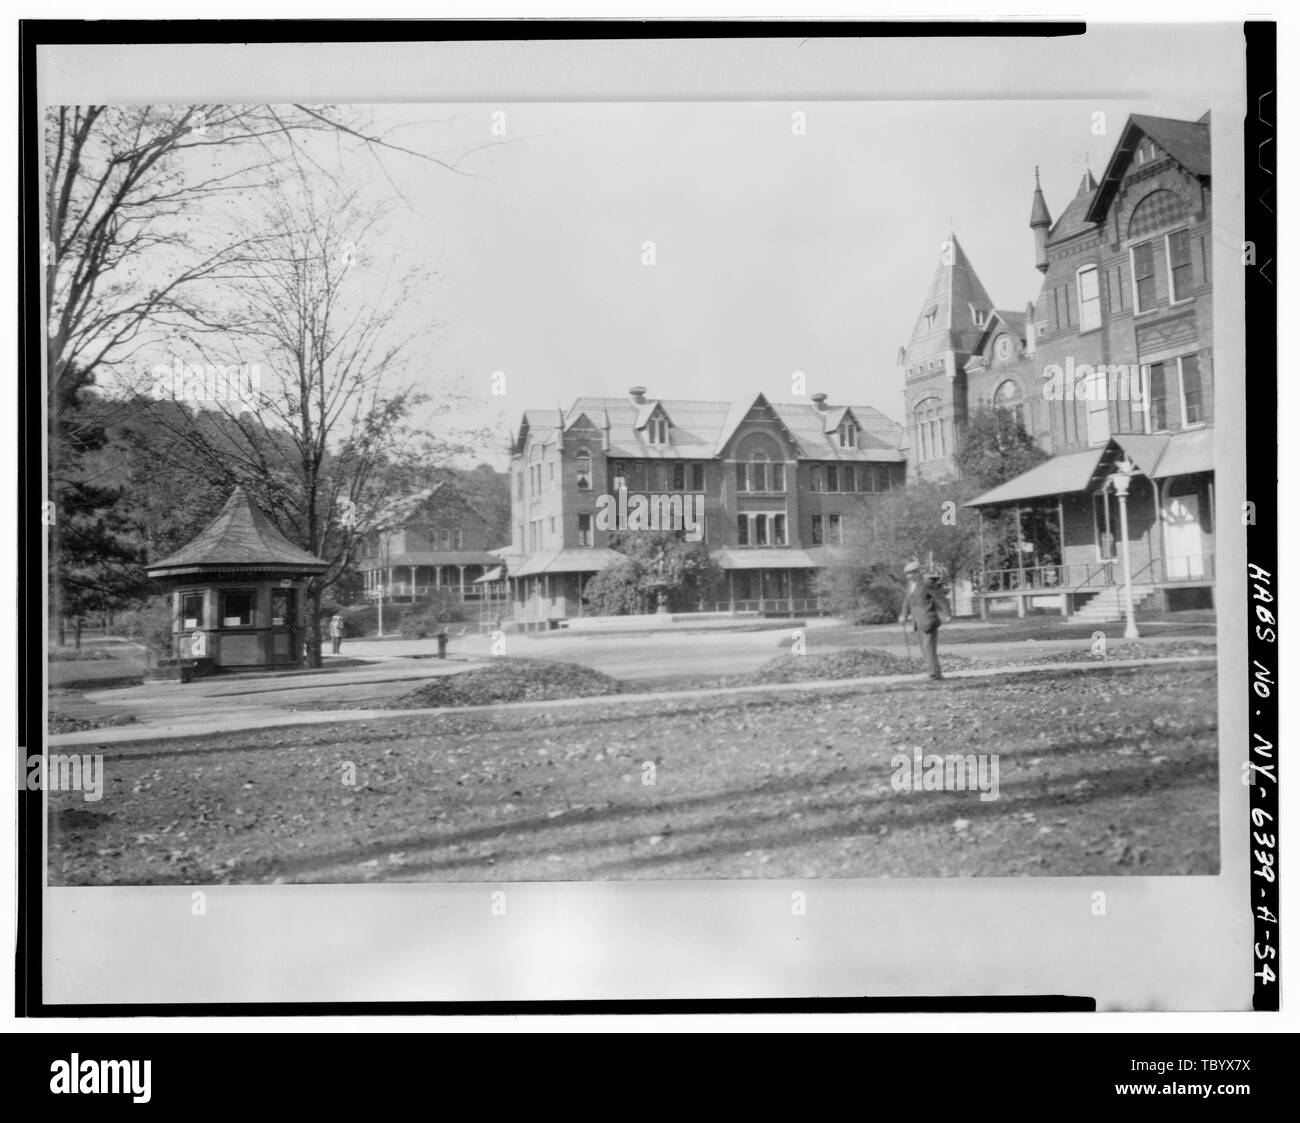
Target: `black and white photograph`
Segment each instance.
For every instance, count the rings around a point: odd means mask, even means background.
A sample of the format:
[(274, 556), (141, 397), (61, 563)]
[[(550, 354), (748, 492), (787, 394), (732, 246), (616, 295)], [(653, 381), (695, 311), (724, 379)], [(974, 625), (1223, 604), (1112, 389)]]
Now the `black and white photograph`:
[[(47, 935), (70, 964), (96, 944), (103, 973), (46, 968), (46, 986), (69, 1001), (181, 1001), (314, 996), (310, 955), (268, 984), (266, 964), (224, 993), (154, 958), (263, 954), (232, 939), (227, 901), (260, 910), (268, 943), (339, 921), (378, 957), (420, 955), (411, 929), (378, 915), (474, 891), (475, 923), (596, 924), (556, 916), (567, 896), (662, 933), (658, 894), (715, 894), (747, 916), (771, 899), (785, 935), (830, 896), (857, 921), (797, 953), (847, 963), (855, 938), (899, 925), (991, 933), (963, 962), (981, 992), (1014, 989), (995, 929), (1049, 925), (1035, 969), (1076, 971), (1074, 989), (1127, 1009), (1246, 1008), (1252, 990), (1247, 858), (1250, 703), (1246, 632), (1272, 626), (1272, 573), (1248, 568), (1242, 265), (1254, 267), (1243, 212), (1240, 25), (1091, 26), (1082, 37), (732, 43), (735, 58), (859, 58), (869, 94), (798, 96), (780, 82), (744, 97), (643, 95), (629, 57), (671, 58), (669, 42), (522, 43), (542, 63), (588, 51), (611, 78), (522, 92), (505, 43), (210, 45), (204, 63), (274, 48), (295, 64), (262, 83), (176, 81), (132, 95), (98, 48), (50, 47), (95, 65), (47, 72), (38, 114), (42, 398), (44, 577), (44, 730), (27, 748), (24, 787), (42, 808)], [(402, 74), (422, 54), (482, 65), (479, 85), (405, 84), (339, 97), (389, 63)], [(738, 955), (718, 983), (724, 993), (797, 992), (805, 965), (771, 986)], [(863, 968), (886, 989), (918, 985), (903, 945)], [(510, 959), (513, 936), (461, 936), (483, 956)], [(394, 988), (377, 965), (377, 992), (395, 999), (478, 992)], [(699, 994), (702, 975), (620, 992)], [(1109, 938), (1143, 945), (1121, 969), (1103, 947)], [(559, 957), (571, 967), (603, 941), (590, 936)]]

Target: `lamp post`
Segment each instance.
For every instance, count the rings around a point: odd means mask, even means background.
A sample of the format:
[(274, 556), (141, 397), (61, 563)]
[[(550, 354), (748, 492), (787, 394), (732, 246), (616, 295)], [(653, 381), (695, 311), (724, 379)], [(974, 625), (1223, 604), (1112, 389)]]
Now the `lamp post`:
[(1127, 513), (1127, 498), (1132, 479), (1136, 472), (1136, 467), (1130, 459), (1126, 458), (1116, 463), (1116, 472), (1109, 478), (1118, 498), (1119, 506), (1121, 537), (1121, 553), (1124, 581), (1124, 593), (1126, 622), (1124, 639), (1138, 639), (1139, 634), (1134, 617), (1134, 613)]

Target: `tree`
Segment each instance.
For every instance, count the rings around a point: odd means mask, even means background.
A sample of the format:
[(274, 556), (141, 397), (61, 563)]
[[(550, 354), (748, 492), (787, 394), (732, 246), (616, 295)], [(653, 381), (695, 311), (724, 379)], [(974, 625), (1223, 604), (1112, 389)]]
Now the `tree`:
[[(1010, 411), (983, 406), (972, 413), (961, 439), (955, 460), (962, 479), (972, 485), (978, 494), (990, 490), (1020, 475), (1049, 458)], [(984, 535), (986, 558), (981, 560), (995, 568), (1014, 568), (1020, 563), (1021, 543), (1033, 547), (1033, 557), (1040, 563), (1050, 563), (1060, 558), (1059, 526), (1054, 511), (1048, 516), (1030, 501), (1017, 508), (999, 510), (985, 516)]]
[(165, 412), (159, 422), (199, 465), (208, 480), (242, 484), (288, 538), (330, 563), (328, 571), (307, 583), (308, 662), (320, 665), (322, 594), (350, 572), (359, 535), (387, 529), (389, 481), (407, 479), (460, 449), (416, 433), (410, 424), (412, 410), (429, 397), (412, 382), (409, 365), (426, 330), (406, 331), (402, 318), (427, 282), (427, 270), (369, 258), (363, 247), (380, 240), (385, 208), (367, 203), (355, 190), (303, 173), (262, 192), (260, 213), (250, 234), (259, 249), (244, 265), (238, 282), (222, 286), (232, 330), (223, 368), (249, 369), (248, 355), (259, 355), (258, 378), (247, 381), (247, 395), (215, 399), (207, 409)]
[(949, 583), (973, 574), (979, 559), (979, 514), (963, 505), (977, 493), (968, 483), (952, 481), (918, 481), (884, 494), (874, 512), (868, 509), (865, 517), (854, 521), (855, 529), (844, 546), (818, 574), (817, 589), (832, 610), (864, 622), (879, 622), (896, 617), (903, 590), (902, 571), (908, 561), (916, 560), (926, 567), (933, 565)]
[(718, 598), (723, 576), (705, 543), (686, 541), (673, 531), (622, 531), (611, 534), (610, 547), (624, 556), (625, 560), (614, 563), (598, 573), (587, 583), (585, 596), (598, 615), (627, 615), (656, 610), (661, 594), (669, 611), (689, 611)]
[(954, 462), (962, 479), (982, 492), (991, 489), (1019, 475), (1047, 459), (1048, 455), (1036, 445), (1020, 421), (1009, 410), (980, 406), (971, 414), (962, 432)]
[(142, 594), (144, 578), (140, 548), (132, 527), (121, 508), (123, 490), (120, 483), (104, 475), (92, 461), (108, 443), (103, 404), (90, 389), (88, 376), (74, 370), (59, 386), (59, 409), (50, 412), (50, 498), (54, 504), (54, 520), (50, 530), (50, 574), (51, 608), (58, 627), (58, 643), (65, 643), (65, 620), (76, 620), (76, 645), (80, 645), (82, 619), (88, 615), (109, 612)]
[[(129, 594), (129, 583), (112, 569), (128, 564), (129, 544), (122, 538), (131, 521), (117, 511), (124, 497), (119, 490), (90, 484), (96, 474), (84, 462), (87, 452), (102, 447), (105, 428), (132, 403), (94, 395), (102, 370), (121, 372), (145, 347), (174, 340), (180, 331), (221, 335), (232, 325), (210, 298), (215, 283), (247, 280), (247, 264), (267, 259), (257, 231), (234, 233), (226, 219), (229, 202), (278, 181), (281, 168), (313, 160), (303, 141), (317, 135), (371, 154), (386, 175), (382, 157), (399, 154), (465, 176), (461, 163), (475, 151), (509, 142), (495, 139), (451, 153), (422, 152), (392, 142), (364, 111), (337, 107), (203, 104), (190, 106), (55, 106), (45, 117), (42, 265), (44, 270), (46, 399), (49, 413), (50, 493), (55, 512), (51, 540), (53, 602), (73, 612), (115, 607)], [(96, 409), (83, 408), (94, 397)]]
[(400, 153), (457, 174), (467, 174), (460, 166), (471, 153), (508, 142), (494, 139), (450, 155), (415, 151), (387, 140), (364, 112), (336, 107), (201, 104), (189, 106), (57, 106), (47, 112), (45, 147), (45, 238), (42, 249), (47, 317), (47, 386), (52, 394), (74, 367), (93, 381), (100, 367), (122, 363), (144, 343), (181, 325), (192, 330), (223, 330), (202, 295), (205, 282), (233, 276), (255, 246), (245, 237), (229, 237), (224, 224), (203, 221), (217, 212), (213, 205), (242, 197), (276, 180), (278, 168), (297, 155), (302, 139), (315, 133), (330, 136), (380, 157)]

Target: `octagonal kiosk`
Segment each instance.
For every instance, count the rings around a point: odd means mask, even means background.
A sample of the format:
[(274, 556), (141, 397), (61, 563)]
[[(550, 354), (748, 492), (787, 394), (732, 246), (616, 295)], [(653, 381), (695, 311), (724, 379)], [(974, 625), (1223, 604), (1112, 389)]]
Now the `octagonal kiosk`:
[(200, 535), (176, 553), (146, 567), (147, 576), (172, 587), (172, 659), (166, 660), (161, 677), (189, 678), (192, 674), (303, 665), (302, 649), (306, 633), (304, 582), (328, 569), (328, 562), (292, 544), (250, 500), (242, 487), (237, 487), (216, 519)]

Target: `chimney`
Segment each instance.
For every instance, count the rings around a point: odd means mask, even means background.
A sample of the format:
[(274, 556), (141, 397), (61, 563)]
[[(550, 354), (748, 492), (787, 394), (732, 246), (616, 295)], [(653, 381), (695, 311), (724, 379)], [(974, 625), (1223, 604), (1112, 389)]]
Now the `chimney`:
[(823, 393), (811, 394), (811, 400), (819, 411), (825, 412), (827, 409), (827, 394)]
[(646, 401), (645, 397), (646, 389), (644, 386), (634, 386), (629, 388), (628, 392), (631, 397), (633, 402), (638, 405), (644, 405)]

